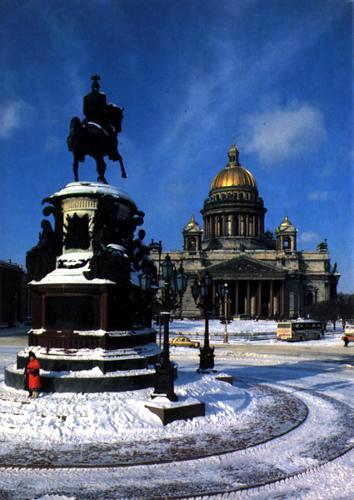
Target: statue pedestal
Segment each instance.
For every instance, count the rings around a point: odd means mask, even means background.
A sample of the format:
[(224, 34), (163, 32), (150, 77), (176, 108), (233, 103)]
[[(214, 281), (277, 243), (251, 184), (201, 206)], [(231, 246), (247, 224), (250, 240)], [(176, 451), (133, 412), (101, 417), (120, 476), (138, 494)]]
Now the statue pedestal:
[[(128, 195), (114, 187), (98, 183), (78, 182), (69, 184), (46, 200), (52, 206), (43, 210), (55, 215), (55, 227), (57, 256), (55, 268), (39, 279), (34, 278), (29, 284), (32, 292), (32, 328), (28, 333), (29, 347), (17, 356), (17, 366), (6, 371), (5, 380), (8, 385), (19, 388), (23, 382), (23, 371), (29, 350), (33, 350), (39, 359), (43, 373), (43, 391), (96, 392), (100, 390), (131, 390), (154, 385), (154, 364), (159, 360), (161, 351), (156, 344), (156, 333), (151, 327), (151, 305), (139, 286), (133, 282), (131, 272), (134, 262), (134, 231), (142, 222), (142, 214)], [(34, 252), (38, 266), (43, 247)], [(99, 372), (86, 376), (79, 372), (95, 370)], [(38, 268), (39, 277), (44, 273)]]

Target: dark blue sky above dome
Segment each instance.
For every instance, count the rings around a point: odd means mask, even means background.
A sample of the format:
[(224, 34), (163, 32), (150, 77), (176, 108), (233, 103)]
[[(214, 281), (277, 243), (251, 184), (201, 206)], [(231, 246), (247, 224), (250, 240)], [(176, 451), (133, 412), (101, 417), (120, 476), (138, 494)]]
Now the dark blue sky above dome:
[[(327, 237), (333, 264), (336, 260), (342, 276), (339, 287), (342, 291), (354, 291), (353, 189), (351, 131), (351, 2), (344, 0), (241, 0), (161, 0), (31, 1), (1, 0), (0, 5), (0, 144), (2, 175), (0, 207), (0, 258), (24, 263), (26, 250), (36, 243), (42, 217), (41, 200), (72, 180), (71, 157), (65, 146), (71, 116), (82, 114), (82, 97), (90, 90), (90, 75), (101, 74), (102, 90), (107, 93), (108, 100), (125, 107), (125, 116), (119, 145), (130, 178), (121, 180), (118, 165), (108, 165), (107, 176), (110, 182), (125, 189), (146, 213), (145, 226), (149, 238), (162, 239), (165, 249), (178, 249), (182, 245), (181, 230), (193, 212), (201, 223), (200, 211), (213, 177), (226, 164), (228, 147), (235, 142), (239, 149), (241, 163), (253, 173), (267, 208), (266, 228), (274, 231), (286, 214), (298, 229), (298, 249), (314, 250), (320, 241)], [(89, 159), (80, 168), (81, 180), (96, 180), (94, 162)]]

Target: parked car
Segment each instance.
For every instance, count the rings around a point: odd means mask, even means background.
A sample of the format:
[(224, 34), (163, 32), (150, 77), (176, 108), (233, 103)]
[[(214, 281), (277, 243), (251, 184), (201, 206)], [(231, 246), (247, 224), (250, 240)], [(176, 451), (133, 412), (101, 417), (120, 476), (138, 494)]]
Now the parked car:
[(347, 347), (349, 343), (350, 342), (354, 342), (354, 320), (348, 320), (346, 323), (344, 330), (344, 334), (341, 338), (344, 342), (344, 346)]
[(200, 347), (200, 342), (196, 341), (191, 341), (188, 337), (184, 336), (177, 336), (170, 341), (170, 345), (173, 346), (187, 347), (198, 348)]

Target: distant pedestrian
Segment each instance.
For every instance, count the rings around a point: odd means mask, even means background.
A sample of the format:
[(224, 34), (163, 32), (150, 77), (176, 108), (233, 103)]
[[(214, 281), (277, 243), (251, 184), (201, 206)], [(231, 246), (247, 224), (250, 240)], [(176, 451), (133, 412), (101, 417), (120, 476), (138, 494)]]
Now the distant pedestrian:
[(25, 372), (26, 370), (26, 382), (27, 388), (29, 392), (29, 397), (38, 397), (38, 392), (41, 387), (41, 380), (39, 371), (40, 369), (40, 364), (35, 354), (31, 351), (29, 353), (29, 357), (27, 362)]

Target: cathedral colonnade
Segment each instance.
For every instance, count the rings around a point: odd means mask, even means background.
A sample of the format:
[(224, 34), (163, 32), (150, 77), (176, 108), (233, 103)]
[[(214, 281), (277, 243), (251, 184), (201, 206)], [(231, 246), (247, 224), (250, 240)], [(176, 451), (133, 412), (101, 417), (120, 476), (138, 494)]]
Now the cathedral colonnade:
[[(214, 304), (218, 303), (217, 292), (219, 284), (227, 283), (228, 287), (228, 316), (244, 315), (248, 315), (252, 317), (259, 317), (278, 318), (284, 316), (285, 310), (285, 281), (277, 279), (273, 280), (265, 279), (237, 279), (219, 280), (215, 279), (213, 283), (212, 291)], [(223, 315), (223, 304), (219, 304), (218, 314)]]
[(262, 216), (258, 215), (237, 213), (238, 214), (218, 215), (209, 215), (205, 217), (204, 222), (205, 232), (204, 239), (211, 239), (217, 237), (233, 236), (256, 237), (260, 237), (264, 232), (264, 221)]

